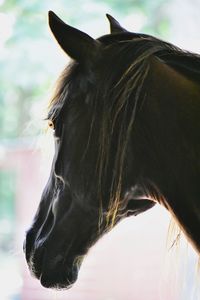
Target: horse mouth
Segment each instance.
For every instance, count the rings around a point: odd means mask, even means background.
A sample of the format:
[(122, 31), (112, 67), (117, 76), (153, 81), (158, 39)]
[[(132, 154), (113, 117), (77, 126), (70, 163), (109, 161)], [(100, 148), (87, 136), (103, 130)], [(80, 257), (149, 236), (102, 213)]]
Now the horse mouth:
[(50, 288), (58, 290), (63, 290), (71, 288), (76, 281), (78, 277), (79, 270), (83, 260), (84, 256), (78, 256), (74, 259), (70, 259), (64, 258), (62, 260), (60, 255), (60, 259), (48, 260), (46, 254), (47, 252), (44, 248), (39, 254), (37, 250), (29, 254), (29, 259), (27, 260), (30, 271), (33, 277), (39, 279), (42, 286), (46, 288)]
[(64, 271), (63, 270), (61, 274), (61, 271), (56, 272), (47, 274), (46, 272), (42, 273), (41, 274), (39, 279), (42, 286), (46, 288), (49, 288), (59, 290), (63, 290), (70, 289), (76, 281), (78, 276), (78, 271), (70, 270), (68, 272)]
[(36, 265), (32, 271), (32, 273), (35, 277), (39, 279), (42, 286), (46, 288), (50, 288), (58, 290), (62, 290), (71, 288), (76, 281), (78, 277), (79, 267), (76, 263), (70, 266), (63, 266), (65, 265), (59, 266), (59, 265), (54, 268), (54, 269), (48, 268), (44, 268), (39, 272), (38, 272)]

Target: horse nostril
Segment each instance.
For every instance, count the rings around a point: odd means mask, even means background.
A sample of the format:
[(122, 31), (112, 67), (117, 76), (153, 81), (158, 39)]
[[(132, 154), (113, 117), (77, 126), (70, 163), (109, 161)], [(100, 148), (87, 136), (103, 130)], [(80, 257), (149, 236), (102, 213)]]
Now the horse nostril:
[(64, 260), (63, 255), (59, 254), (57, 255), (51, 259), (49, 260), (48, 264), (48, 268), (51, 270), (53, 270), (57, 268), (62, 267), (63, 263)]
[(58, 264), (62, 262), (63, 260), (63, 256), (60, 254), (58, 254), (54, 259), (54, 264)]

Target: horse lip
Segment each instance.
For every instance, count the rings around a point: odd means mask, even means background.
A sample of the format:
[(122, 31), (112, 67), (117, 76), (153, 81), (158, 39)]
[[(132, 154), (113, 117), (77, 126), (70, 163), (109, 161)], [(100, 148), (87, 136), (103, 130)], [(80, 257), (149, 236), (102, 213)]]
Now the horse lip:
[(66, 281), (64, 282), (55, 282), (52, 280), (46, 279), (44, 275), (45, 274), (41, 274), (40, 279), (39, 277), (40, 281), (40, 282), (43, 287), (48, 288), (59, 290), (66, 290), (72, 288), (76, 280), (75, 278), (73, 281), (71, 281), (66, 279)]
[[(51, 271), (47, 273), (43, 272), (40, 275), (39, 279), (42, 286), (46, 288), (50, 288), (58, 290), (63, 290), (70, 289), (76, 281), (78, 276), (78, 269), (74, 270), (73, 266), (71, 271), (71, 268), (69, 273), (66, 272), (66, 275), (64, 275), (64, 279), (63, 279), (59, 281), (58, 279), (60, 274), (54, 274), (54, 277), (52, 277), (52, 273)], [(63, 272), (64, 274), (65, 270), (63, 270)]]

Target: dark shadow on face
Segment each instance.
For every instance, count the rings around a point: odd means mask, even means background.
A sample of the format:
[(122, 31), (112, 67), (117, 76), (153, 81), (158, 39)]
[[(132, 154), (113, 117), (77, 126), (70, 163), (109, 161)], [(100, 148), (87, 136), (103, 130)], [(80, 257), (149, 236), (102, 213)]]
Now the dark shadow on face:
[(43, 194), (40, 205), (32, 226), (27, 233), (24, 248), (28, 265), (32, 275), (39, 279), (42, 285), (49, 288), (63, 289), (70, 288), (77, 278), (79, 269), (83, 259), (91, 245), (98, 239), (101, 234), (98, 227), (99, 217), (98, 209), (92, 208), (88, 209), (74, 201), (72, 201), (70, 193), (68, 189), (64, 190), (60, 190), (55, 193), (53, 199), (48, 197), (53, 194), (48, 192), (50, 188), (46, 188)]

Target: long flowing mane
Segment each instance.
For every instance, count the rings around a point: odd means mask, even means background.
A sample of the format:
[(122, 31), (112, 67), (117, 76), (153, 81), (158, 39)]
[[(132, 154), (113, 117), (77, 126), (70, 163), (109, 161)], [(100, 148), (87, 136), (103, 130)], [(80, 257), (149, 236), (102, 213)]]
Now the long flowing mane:
[[(147, 91), (146, 81), (151, 72), (150, 62), (152, 57), (156, 58), (161, 62), (169, 66), (191, 80), (200, 82), (200, 56), (180, 49), (169, 43), (162, 41), (151, 36), (128, 33), (126, 34), (116, 34), (104, 36), (99, 39), (105, 46), (105, 51), (112, 52), (112, 59), (103, 62), (103, 66), (101, 71), (103, 75), (99, 81), (93, 77), (92, 70), (85, 75), (84, 81), (87, 86), (95, 83), (96, 88), (91, 90), (87, 96), (88, 102), (93, 108), (93, 113), (88, 141), (88, 146), (91, 141), (94, 129), (94, 120), (99, 120), (99, 132), (97, 166), (100, 207), (101, 205), (103, 196), (102, 191), (105, 184), (104, 179), (109, 167), (108, 163), (112, 156), (111, 147), (115, 139), (116, 153), (114, 160), (114, 167), (110, 192), (110, 197), (109, 212), (107, 216), (108, 227), (112, 227), (117, 220), (117, 216), (123, 209), (124, 203), (121, 199), (121, 190), (123, 174), (123, 169), (126, 153), (127, 146), (134, 123), (138, 112), (144, 103)], [(59, 79), (55, 93), (50, 103), (48, 118), (55, 120), (62, 110), (62, 108), (73, 101), (71, 95), (73, 90), (73, 97), (77, 86), (84, 92), (85, 87), (79, 76), (80, 68), (79, 64), (72, 62), (68, 68), (66, 68)], [(80, 81), (77, 80), (77, 74)]]

